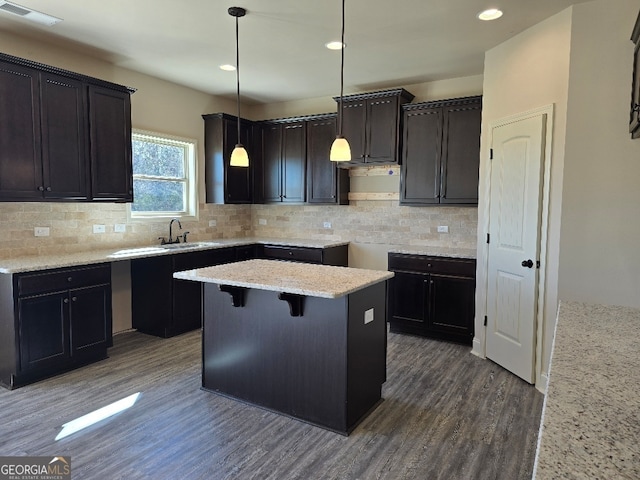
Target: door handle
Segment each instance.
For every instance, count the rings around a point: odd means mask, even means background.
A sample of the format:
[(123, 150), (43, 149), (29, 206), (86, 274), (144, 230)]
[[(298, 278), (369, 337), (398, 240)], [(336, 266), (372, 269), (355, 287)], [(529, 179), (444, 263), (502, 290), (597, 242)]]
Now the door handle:
[(522, 267), (531, 268), (532, 268), (534, 264), (532, 260), (530, 259), (526, 260), (525, 260), (521, 262)]

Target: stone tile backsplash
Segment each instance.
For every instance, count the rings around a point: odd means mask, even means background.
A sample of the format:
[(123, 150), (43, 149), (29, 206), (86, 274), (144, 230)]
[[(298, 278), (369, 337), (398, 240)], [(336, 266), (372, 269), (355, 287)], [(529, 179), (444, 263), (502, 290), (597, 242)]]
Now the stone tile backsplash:
[[(349, 206), (275, 205), (252, 205), (252, 231), (255, 236), (273, 238), (300, 238), (337, 240), (361, 243), (398, 245), (450, 247), (475, 249), (477, 233), (477, 207), (411, 207), (399, 206), (398, 201), (351, 201)], [(449, 233), (437, 233), (437, 226), (449, 226)], [(324, 222), (330, 222), (331, 228), (324, 228)]]
[[(335, 240), (374, 244), (476, 248), (477, 209), (472, 207), (400, 207), (397, 201), (352, 201), (349, 206), (281, 205), (218, 205), (200, 204), (199, 221), (182, 221), (183, 231), (189, 231), (189, 241), (200, 241), (221, 238), (240, 238), (250, 236), (291, 239), (297, 238)], [(168, 236), (168, 221), (154, 222), (128, 221), (126, 204), (21, 202), (23, 203), (0, 203), (0, 259), (49, 253), (69, 253), (91, 249), (114, 248), (156, 244), (161, 236)], [(34, 227), (49, 227), (50, 235), (46, 237), (34, 237)], [(94, 224), (105, 225), (105, 233), (93, 234)], [(114, 224), (126, 224), (126, 231), (121, 233), (114, 232)], [(437, 233), (438, 225), (449, 226), (449, 233)], [(331, 228), (325, 228), (324, 222), (330, 222)], [(208, 226), (213, 219), (217, 225)]]

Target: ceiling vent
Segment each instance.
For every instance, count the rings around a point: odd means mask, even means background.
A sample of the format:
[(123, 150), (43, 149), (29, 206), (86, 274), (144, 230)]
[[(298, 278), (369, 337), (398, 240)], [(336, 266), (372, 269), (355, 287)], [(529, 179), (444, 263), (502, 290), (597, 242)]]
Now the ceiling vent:
[(58, 18), (6, 1), (0, 0), (0, 12), (6, 12), (43, 25), (52, 26), (62, 21), (62, 19)]

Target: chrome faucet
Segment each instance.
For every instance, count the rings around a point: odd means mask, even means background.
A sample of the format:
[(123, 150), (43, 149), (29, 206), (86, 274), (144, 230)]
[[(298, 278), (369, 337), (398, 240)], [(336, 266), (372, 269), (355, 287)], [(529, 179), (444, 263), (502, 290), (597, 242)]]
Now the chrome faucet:
[[(172, 232), (173, 223), (176, 222), (178, 223), (179, 229), (183, 229), (182, 228), (181, 224), (179, 220), (180, 219), (174, 218), (170, 220), (169, 229), (169, 237), (167, 241), (164, 237), (159, 237), (161, 241), (161, 245), (177, 243), (181, 242), (180, 241), (180, 236), (177, 236), (174, 240)], [(185, 236), (185, 240), (186, 242), (186, 238)]]

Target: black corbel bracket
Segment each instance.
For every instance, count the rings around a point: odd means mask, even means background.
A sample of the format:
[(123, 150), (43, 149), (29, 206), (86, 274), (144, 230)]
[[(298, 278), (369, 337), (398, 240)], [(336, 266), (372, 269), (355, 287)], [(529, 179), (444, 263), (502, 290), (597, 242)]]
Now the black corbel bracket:
[(304, 300), (305, 296), (296, 294), (287, 293), (279, 293), (278, 298), (288, 303), (290, 308), (290, 315), (293, 317), (303, 316), (303, 308)]
[(232, 298), (232, 305), (235, 307), (243, 307), (245, 302), (245, 292), (246, 288), (242, 287), (233, 286), (227, 285), (219, 285), (219, 290), (230, 294)]

